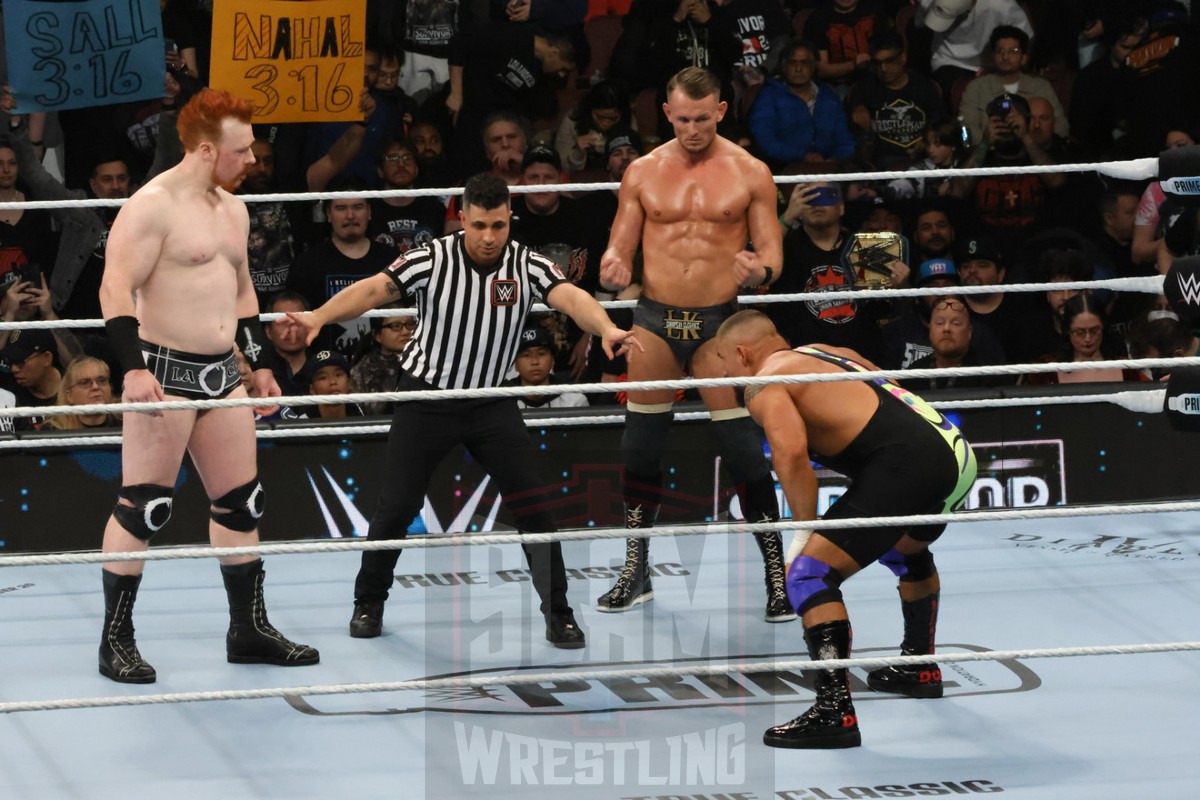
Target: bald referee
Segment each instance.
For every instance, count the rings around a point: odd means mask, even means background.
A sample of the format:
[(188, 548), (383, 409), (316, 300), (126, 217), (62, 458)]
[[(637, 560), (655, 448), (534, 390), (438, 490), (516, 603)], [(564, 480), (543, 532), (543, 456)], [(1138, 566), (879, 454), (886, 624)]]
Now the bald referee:
[[(325, 324), (352, 319), (373, 308), (408, 294), (416, 298), (420, 325), (402, 353), (398, 390), (490, 388), (500, 386), (512, 368), (530, 306), (537, 299), (570, 316), (582, 329), (601, 338), (606, 356), (622, 355), (637, 344), (631, 332), (619, 329), (591, 296), (568, 281), (552, 261), (509, 239), (510, 201), (507, 183), (491, 174), (478, 174), (466, 183), (460, 219), (464, 229), (404, 254), (381, 273), (353, 284), (313, 311), (287, 315), (305, 330), (310, 343)], [(462, 443), (496, 483), (523, 532), (555, 531), (544, 487), (534, 467), (535, 453), (514, 397), (397, 403), (390, 433), (380, 498), (368, 531), (369, 540), (405, 538), (407, 528), (422, 507), (427, 485), (436, 466), (455, 445)], [(545, 620), (547, 640), (560, 649), (582, 648), (586, 642), (566, 598), (567, 581), (560, 543), (523, 545)], [(352, 637), (369, 638), (381, 635), (383, 611), (400, 551), (364, 552), (355, 587), (355, 606), (349, 629)]]

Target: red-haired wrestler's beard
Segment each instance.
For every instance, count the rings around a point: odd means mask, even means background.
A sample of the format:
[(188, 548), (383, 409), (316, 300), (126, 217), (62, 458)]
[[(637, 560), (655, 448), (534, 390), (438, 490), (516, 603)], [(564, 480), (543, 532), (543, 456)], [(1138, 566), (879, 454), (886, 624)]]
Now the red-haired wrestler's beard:
[(235, 193), (247, 176), (249, 167), (244, 168), (230, 178), (222, 178), (218, 170), (218, 165), (214, 164), (211, 173), (211, 179), (213, 184), (231, 193)]

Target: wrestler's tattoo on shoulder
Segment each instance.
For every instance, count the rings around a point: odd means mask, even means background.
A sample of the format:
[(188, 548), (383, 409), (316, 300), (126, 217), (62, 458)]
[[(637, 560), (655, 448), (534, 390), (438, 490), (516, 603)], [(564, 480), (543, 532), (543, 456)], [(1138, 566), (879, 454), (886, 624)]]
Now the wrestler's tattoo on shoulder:
[(766, 387), (762, 385), (754, 385), (745, 388), (744, 397), (744, 404), (747, 408), (756, 396)]
[(401, 290), (399, 286), (393, 282), (388, 282), (386, 291), (389, 296), (399, 296), (402, 294)]

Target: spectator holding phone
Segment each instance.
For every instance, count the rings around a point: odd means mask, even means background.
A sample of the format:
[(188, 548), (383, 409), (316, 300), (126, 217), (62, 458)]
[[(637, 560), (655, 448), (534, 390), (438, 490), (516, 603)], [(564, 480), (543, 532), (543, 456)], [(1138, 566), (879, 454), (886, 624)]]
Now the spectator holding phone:
[[(1012, 250), (1048, 220), (1047, 207), (1051, 193), (1066, 187), (1066, 176), (1062, 173), (1032, 174), (1009, 173), (995, 176), (953, 178), (949, 194), (960, 199), (972, 199), (977, 213), (987, 232), (1002, 242), (1008, 256), (1016, 255)], [(1038, 145), (1030, 131), (1029, 122), (1031, 115), (1029, 102), (1022, 95), (1006, 93), (995, 97), (986, 105), (987, 122), (982, 140), (963, 166), (968, 168), (1049, 165), (1053, 163), (1048, 153)]]
[[(55, 237), (51, 229), (49, 216), (46, 211), (16, 208), (0, 210), (0, 292), (6, 292), (16, 282), (23, 281), (34, 287), (41, 286), (41, 264), (52, 264), (55, 247)], [(20, 172), (16, 152), (10, 144), (0, 140), (0, 203), (23, 202), (28, 199), (20, 184)]]
[(179, 0), (160, 0), (163, 28), (164, 44), (167, 70), (176, 74), (186, 74), (194, 78), (201, 78), (199, 46), (205, 38), (199, 13), (191, 11), (187, 6), (197, 5)]
[(1010, 25), (999, 25), (992, 30), (987, 51), (991, 56), (992, 70), (970, 81), (964, 90), (959, 109), (962, 118), (970, 130), (973, 144), (982, 142), (989, 115), (987, 109), (992, 99), (1004, 93), (1019, 95), (1028, 101), (1036, 97), (1046, 100), (1053, 108), (1054, 133), (1064, 138), (1069, 134), (1068, 118), (1052, 85), (1046, 79), (1022, 72), (1029, 62), (1030, 36), (1023, 29)]
[[(844, 206), (840, 187), (830, 183), (796, 184), (780, 222), (788, 229), (783, 241), (784, 262), (787, 266), (779, 280), (771, 285), (771, 293), (784, 294), (825, 291), (834, 292), (854, 287), (857, 280), (855, 270), (843, 262), (841, 255), (849, 235), (843, 227)], [(821, 343), (852, 348), (876, 363), (888, 364), (887, 352), (878, 320), (878, 313), (888, 310), (873, 302), (837, 301), (832, 294), (830, 300), (812, 300), (799, 303), (775, 303), (766, 305), (764, 311), (773, 321), (780, 334), (794, 346)]]

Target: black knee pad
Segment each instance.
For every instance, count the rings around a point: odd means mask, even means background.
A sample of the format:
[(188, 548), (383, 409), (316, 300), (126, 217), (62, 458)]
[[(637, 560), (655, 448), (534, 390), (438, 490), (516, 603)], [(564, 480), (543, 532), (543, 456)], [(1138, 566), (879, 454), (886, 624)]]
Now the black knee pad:
[(915, 553), (904, 557), (904, 564), (908, 572), (899, 579), (903, 581), (912, 582), (923, 581), (933, 577), (936, 573), (936, 567), (932, 553), (927, 548)]
[(264, 511), (264, 492), (261, 483), (255, 478), (249, 482), (230, 491), (223, 496), (212, 501), (210, 512), (211, 519), (221, 525), (235, 531), (246, 533), (254, 531)]
[(745, 484), (770, 478), (770, 468), (764, 452), (764, 439), (762, 429), (748, 416), (741, 416), (730, 419), (717, 420), (712, 423), (717, 440), (719, 453), (734, 484)]
[(627, 472), (634, 475), (645, 476), (657, 475), (661, 472), (662, 454), (665, 449), (674, 414), (670, 411), (646, 413), (628, 408), (625, 417), (625, 427), (622, 438), (621, 447)]
[(150, 484), (123, 486), (118, 496), (134, 505), (128, 506), (120, 502), (116, 503), (113, 514), (118, 523), (127, 531), (138, 539), (148, 542), (170, 519), (172, 510), (173, 487)]

